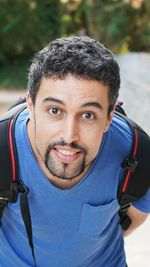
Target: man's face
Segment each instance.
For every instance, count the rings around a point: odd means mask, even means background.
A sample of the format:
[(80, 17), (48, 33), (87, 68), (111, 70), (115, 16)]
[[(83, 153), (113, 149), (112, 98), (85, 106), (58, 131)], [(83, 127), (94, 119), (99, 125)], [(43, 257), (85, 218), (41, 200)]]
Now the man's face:
[(29, 95), (28, 95), (27, 100), (30, 116), (30, 120), (28, 124), (28, 131), (31, 144), (36, 157), (41, 167), (46, 173), (50, 180), (59, 185), (59, 181), (65, 181), (66, 187), (74, 181), (80, 180), (91, 165), (97, 154), (101, 144), (104, 132), (106, 132), (112, 119), (112, 113), (108, 116), (108, 88), (98, 81), (75, 78), (74, 76), (68, 75), (66, 78), (62, 79), (43, 78), (38, 93), (37, 93), (35, 105), (33, 105)]

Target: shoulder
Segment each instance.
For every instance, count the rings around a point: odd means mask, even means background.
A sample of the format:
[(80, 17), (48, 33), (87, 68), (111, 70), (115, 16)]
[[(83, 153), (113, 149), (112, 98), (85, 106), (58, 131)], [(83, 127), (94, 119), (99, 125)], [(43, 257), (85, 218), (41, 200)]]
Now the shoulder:
[(23, 110), (19, 115), (16, 121), (16, 130), (22, 125), (26, 124), (29, 118), (29, 114), (27, 108)]
[(27, 109), (26, 109), (22, 111), (17, 118), (15, 126), (15, 137), (17, 142), (16, 142), (17, 144), (19, 139), (24, 139), (25, 136), (26, 138), (26, 128), (27, 122), (29, 118), (29, 114)]
[(130, 151), (132, 143), (132, 133), (129, 125), (127, 121), (123, 118), (116, 114), (114, 116), (108, 132), (109, 138), (111, 143), (114, 143), (116, 151), (117, 153), (117, 149), (120, 151), (125, 151), (125, 155), (127, 152), (127, 155)]
[(132, 135), (130, 127), (127, 121), (128, 120), (124, 120), (126, 119), (116, 114), (115, 113), (112, 121), (112, 122), (110, 126), (111, 130), (112, 128), (114, 132), (115, 131), (116, 134), (126, 136), (131, 140), (132, 139)]

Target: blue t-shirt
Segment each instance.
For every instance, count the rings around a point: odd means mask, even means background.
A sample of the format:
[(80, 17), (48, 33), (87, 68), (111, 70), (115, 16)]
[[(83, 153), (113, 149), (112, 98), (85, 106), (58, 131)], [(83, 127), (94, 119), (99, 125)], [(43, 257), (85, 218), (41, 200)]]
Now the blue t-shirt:
[[(32, 222), (33, 238), (37, 267), (126, 267), (123, 236), (118, 214), (119, 206), (116, 195), (117, 191), (122, 175), (121, 163), (130, 150), (131, 144), (131, 134), (128, 126), (123, 119), (115, 116), (109, 130), (104, 136), (102, 144), (98, 154), (92, 166), (80, 182), (71, 189), (62, 190), (56, 187), (49, 181), (40, 168), (32, 151), (28, 138), (26, 128), (26, 124), (28, 117), (27, 111), (23, 111), (19, 117), (16, 124), (16, 136), (19, 161), (19, 177), (29, 189), (29, 198), (28, 196)], [(18, 196), (17, 202), (9, 204), (5, 209), (1, 222), (0, 233), (0, 267), (25, 267), (34, 266), (34, 264), (25, 228), (20, 210), (20, 200)], [(137, 202), (135, 206), (145, 212), (150, 212), (150, 192), (145, 197)]]

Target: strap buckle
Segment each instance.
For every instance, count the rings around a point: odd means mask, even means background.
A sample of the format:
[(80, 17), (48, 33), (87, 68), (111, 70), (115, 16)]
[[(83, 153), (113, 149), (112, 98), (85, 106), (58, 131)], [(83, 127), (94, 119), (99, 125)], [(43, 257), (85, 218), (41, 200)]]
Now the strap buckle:
[(131, 202), (120, 206), (120, 212), (124, 212), (123, 213), (128, 211), (129, 207), (131, 206)]
[(22, 181), (23, 180), (19, 180), (18, 187), (18, 192), (20, 193), (24, 193), (28, 194), (29, 192), (29, 190)]
[(12, 182), (10, 185), (10, 189), (6, 191), (0, 191), (0, 203), (4, 205), (5, 202), (5, 206), (8, 202), (16, 202), (18, 195), (18, 193), (27, 193), (29, 192), (28, 188), (24, 185), (22, 181), (19, 180), (19, 184), (18, 182)]
[(18, 187), (17, 183), (11, 183), (10, 185), (10, 189), (6, 191), (0, 191), (0, 216), (1, 218), (4, 209), (8, 202), (16, 202), (18, 194)]
[(128, 169), (133, 173), (138, 165), (139, 163), (135, 157), (134, 156), (130, 156), (132, 157), (127, 158), (123, 161), (122, 166), (123, 168)]
[(18, 187), (17, 183), (11, 183), (10, 185), (10, 189), (6, 191), (1, 191), (0, 194), (0, 200), (1, 202), (5, 202), (7, 205), (7, 202), (16, 202), (18, 194)]

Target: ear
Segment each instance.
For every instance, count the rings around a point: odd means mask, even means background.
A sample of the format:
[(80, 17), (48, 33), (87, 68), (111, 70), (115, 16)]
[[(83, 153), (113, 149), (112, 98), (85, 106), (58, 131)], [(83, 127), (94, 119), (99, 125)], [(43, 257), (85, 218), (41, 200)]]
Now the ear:
[(31, 99), (31, 97), (29, 91), (28, 90), (26, 97), (26, 99), (27, 107), (30, 114), (33, 110), (33, 103)]
[(107, 132), (112, 121), (114, 115), (115, 107), (110, 113), (107, 118), (105, 127), (104, 132)]
[(29, 112), (29, 116), (30, 120), (34, 118), (34, 106), (29, 92), (27, 92), (26, 98), (27, 108)]

